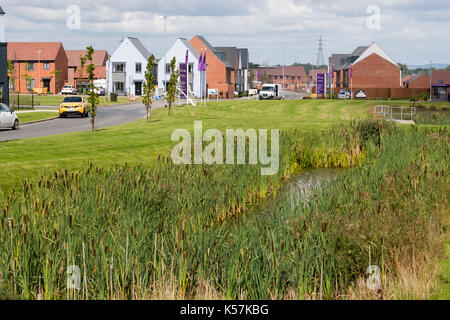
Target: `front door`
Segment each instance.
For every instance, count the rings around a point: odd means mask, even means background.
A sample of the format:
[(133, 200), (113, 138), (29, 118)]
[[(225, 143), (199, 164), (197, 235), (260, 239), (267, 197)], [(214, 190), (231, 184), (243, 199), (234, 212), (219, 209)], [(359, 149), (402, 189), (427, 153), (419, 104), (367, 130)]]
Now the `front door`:
[(142, 94), (142, 82), (135, 82), (135, 96), (141, 96)]
[(47, 88), (47, 93), (51, 92), (50, 91), (50, 79), (44, 79), (42, 80), (43, 82), (43, 87), (46, 88)]

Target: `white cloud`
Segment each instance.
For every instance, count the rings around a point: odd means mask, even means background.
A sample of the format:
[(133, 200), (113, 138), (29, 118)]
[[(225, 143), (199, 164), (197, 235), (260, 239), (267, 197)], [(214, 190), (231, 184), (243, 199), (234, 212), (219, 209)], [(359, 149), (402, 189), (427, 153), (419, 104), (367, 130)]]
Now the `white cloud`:
[[(436, 61), (450, 62), (447, 56), (450, 40), (447, 32), (449, 28), (450, 2), (446, 0), (342, 0), (338, 1), (320, 0), (208, 0), (95, 0), (73, 0), (69, 1), (51, 0), (15, 0), (1, 6), (7, 11), (7, 38), (11, 41), (62, 41), (66, 48), (79, 48), (89, 44), (112, 51), (123, 35), (139, 36), (152, 52), (160, 56), (163, 52), (163, 22), (159, 15), (167, 15), (167, 44), (181, 36), (189, 38), (196, 34), (202, 34), (216, 45), (233, 45), (250, 48), (251, 61), (260, 62), (268, 59), (272, 63), (281, 63), (280, 42), (286, 42), (286, 63), (292, 63), (301, 59), (305, 62), (311, 61), (317, 49), (317, 41), (320, 35), (324, 38), (326, 57), (335, 52), (343, 53), (350, 52), (357, 46), (377, 41), (398, 61), (419, 64), (432, 59)], [(82, 29), (78, 31), (66, 29), (66, 7), (73, 4), (81, 7)], [(380, 6), (382, 22), (380, 30), (370, 30), (366, 28), (367, 15), (366, 10), (371, 5)]]

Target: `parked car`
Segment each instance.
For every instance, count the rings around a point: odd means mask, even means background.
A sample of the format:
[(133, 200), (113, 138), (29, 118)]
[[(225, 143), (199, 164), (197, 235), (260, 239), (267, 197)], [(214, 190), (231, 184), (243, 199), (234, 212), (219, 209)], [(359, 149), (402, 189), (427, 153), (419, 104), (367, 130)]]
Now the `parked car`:
[(100, 96), (105, 96), (106, 92), (105, 88), (101, 87), (96, 87), (94, 90), (96, 94), (98, 94)]
[(61, 93), (63, 95), (73, 95), (77, 93), (77, 89), (73, 86), (71, 85), (66, 85), (62, 88)]
[(63, 101), (61, 101), (59, 108), (59, 116), (62, 118), (66, 117), (69, 115), (79, 115), (82, 117), (88, 117), (87, 102), (83, 97), (84, 96), (68, 96), (70, 97), (65, 97)]
[(355, 98), (358, 99), (366, 99), (367, 97), (367, 96), (364, 90), (360, 90), (356, 93)]
[(350, 99), (351, 97), (351, 95), (349, 91), (350, 90), (344, 89), (339, 92), (338, 97), (340, 99)]
[(259, 95), (259, 100), (276, 99), (282, 99), (283, 93), (281, 84), (264, 84), (261, 89)]
[(14, 111), (9, 108), (6, 104), (0, 103), (0, 128), (5, 129), (5, 128), (9, 129), (16, 130), (19, 128), (19, 120), (17, 116)]

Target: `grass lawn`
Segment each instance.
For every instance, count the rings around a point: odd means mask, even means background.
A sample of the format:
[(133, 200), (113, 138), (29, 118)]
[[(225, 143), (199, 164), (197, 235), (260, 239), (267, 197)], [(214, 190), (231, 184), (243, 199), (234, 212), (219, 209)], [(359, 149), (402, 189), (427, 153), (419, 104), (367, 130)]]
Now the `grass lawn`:
[(29, 112), (25, 113), (18, 113), (17, 115), (19, 119), (20, 123), (24, 123), (34, 121), (57, 117), (59, 113), (53, 112)]
[[(144, 120), (100, 130), (94, 133), (84, 132), (36, 138), (0, 143), (0, 191), (21, 185), (23, 178), (34, 178), (42, 174), (52, 172), (59, 168), (76, 169), (82, 168), (89, 160), (108, 166), (118, 163), (146, 163), (152, 166), (158, 154), (168, 154), (173, 144), (170, 140), (173, 130), (180, 128), (193, 129), (193, 120), (203, 120), (203, 127), (216, 128), (220, 130), (230, 128), (277, 128), (281, 130), (295, 127), (307, 130), (324, 129), (340, 122), (370, 117), (374, 104), (411, 105), (406, 101), (353, 101), (331, 100), (295, 100), (277, 101), (238, 100), (234, 101), (212, 102), (206, 107), (176, 107), (171, 118), (167, 114), (167, 109), (159, 109), (152, 112), (153, 122), (148, 124)], [(450, 104), (438, 104), (438, 108), (449, 107)], [(425, 107), (436, 104), (424, 103)]]
[[(279, 101), (238, 100), (234, 101), (212, 102), (206, 107), (176, 107), (171, 118), (167, 114), (167, 109), (159, 109), (152, 112), (153, 121), (147, 124), (144, 120), (100, 130), (94, 133), (90, 132), (71, 133), (67, 134), (0, 143), (0, 194), (6, 189), (21, 185), (24, 178), (35, 178), (42, 174), (53, 172), (58, 168), (77, 169), (82, 168), (88, 161), (94, 161), (107, 166), (126, 162), (132, 164), (140, 163), (153, 164), (158, 154), (169, 154), (173, 144), (170, 140), (173, 130), (180, 128), (193, 129), (193, 120), (203, 120), (204, 128), (216, 128), (220, 130), (230, 128), (277, 128), (281, 130), (295, 127), (305, 130), (325, 129), (340, 122), (371, 117), (374, 104), (410, 105), (409, 101), (354, 101), (332, 100), (293, 100)], [(450, 107), (448, 102), (436, 105), (438, 109)], [(436, 104), (424, 103), (426, 107)]]
[[(58, 106), (61, 101), (64, 97), (65, 96), (53, 95), (54, 96), (48, 95), (50, 96), (40, 96), (35, 98), (39, 101), (40, 105), (53, 106)], [(104, 106), (107, 105), (112, 105), (129, 103), (129, 98), (127, 97), (119, 96), (117, 100), (117, 102), (111, 102), (109, 97), (101, 96), (100, 99), (100, 105)]]
[(0, 143), (0, 186), (3, 190), (19, 186), (24, 178), (35, 178), (42, 174), (52, 172), (59, 168), (76, 169), (82, 168), (89, 161), (95, 161), (107, 166), (119, 163), (146, 163), (152, 166), (158, 154), (169, 154), (172, 144), (170, 139), (173, 131), (178, 128), (185, 128), (193, 131), (193, 120), (203, 120), (203, 127), (222, 129), (231, 128), (273, 128), (284, 129), (298, 127), (305, 129), (321, 129), (329, 127), (341, 121), (368, 117), (372, 103), (363, 101), (350, 103), (346, 101), (329, 101), (299, 100), (295, 101), (270, 102), (266, 101), (241, 101), (213, 102), (206, 107), (177, 107), (173, 109), (173, 115), (168, 117), (166, 108), (155, 110), (152, 114), (153, 121), (147, 124), (144, 120), (100, 130), (96, 132), (83, 132), (27, 139)]

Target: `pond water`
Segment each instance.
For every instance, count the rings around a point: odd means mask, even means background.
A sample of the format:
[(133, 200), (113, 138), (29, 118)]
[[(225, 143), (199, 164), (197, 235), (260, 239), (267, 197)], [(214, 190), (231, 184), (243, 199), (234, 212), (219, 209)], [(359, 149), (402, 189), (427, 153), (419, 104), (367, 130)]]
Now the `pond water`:
[(285, 206), (290, 204), (292, 210), (300, 203), (305, 203), (319, 190), (322, 185), (331, 181), (336, 177), (346, 172), (350, 169), (311, 169), (296, 175), (292, 175), (288, 181), (278, 190), (276, 196), (268, 197), (259, 203), (251, 207), (246, 216), (250, 216), (253, 214), (262, 214), (266, 213), (271, 214), (279, 212), (281, 206)]

